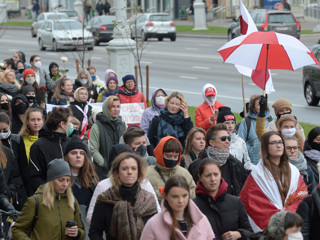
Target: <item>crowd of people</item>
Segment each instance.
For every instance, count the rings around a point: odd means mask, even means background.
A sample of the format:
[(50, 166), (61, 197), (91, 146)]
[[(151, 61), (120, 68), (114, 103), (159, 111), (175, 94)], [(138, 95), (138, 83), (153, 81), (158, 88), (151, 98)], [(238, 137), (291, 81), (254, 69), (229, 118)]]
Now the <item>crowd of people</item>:
[[(267, 96), (253, 95), (246, 107), (247, 114), (238, 125), (231, 107), (217, 101), (219, 95), (215, 86), (211, 84), (204, 85), (202, 91), (203, 103), (195, 110), (195, 116), (190, 116), (187, 101), (179, 90), (168, 93), (160, 87), (152, 93), (151, 104), (149, 108), (143, 93), (138, 90), (135, 77), (129, 74), (122, 77), (122, 87), (115, 71), (107, 68), (104, 78), (100, 79), (94, 66), (79, 70), (76, 79), (71, 79), (61, 72), (57, 63), (50, 63), (48, 72), (41, 66), (41, 56), (33, 55), (27, 63), (25, 53), (17, 51), (12, 58), (5, 59), (0, 74), (0, 208), (15, 215), (20, 214), (11, 230), (13, 239), (171, 239), (215, 239), (219, 240), (252, 239), (282, 240), (299, 239), (320, 239), (320, 231), (317, 226), (320, 220), (320, 187), (319, 183), (320, 157), (320, 127), (316, 127), (306, 134), (293, 113), (292, 105), (289, 100), (280, 97), (273, 105), (275, 119), (269, 109)], [(141, 121), (134, 124), (125, 122), (120, 114), (121, 104), (139, 104), (143, 110)], [(102, 109), (96, 109), (92, 103), (101, 103)], [(5, 222), (6, 232), (10, 225)]]

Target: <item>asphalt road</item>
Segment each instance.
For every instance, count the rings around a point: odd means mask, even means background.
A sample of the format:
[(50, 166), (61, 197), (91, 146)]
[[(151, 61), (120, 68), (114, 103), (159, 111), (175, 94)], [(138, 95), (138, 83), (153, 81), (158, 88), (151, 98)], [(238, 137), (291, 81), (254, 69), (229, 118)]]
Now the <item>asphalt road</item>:
[[(166, 39), (162, 42), (154, 40), (149, 41), (142, 60), (142, 65), (144, 69), (146, 65), (150, 65), (150, 91), (160, 87), (169, 92), (177, 90), (184, 94), (189, 106), (198, 106), (204, 101), (201, 94), (202, 86), (206, 83), (211, 83), (216, 86), (218, 94), (217, 100), (231, 107), (232, 111), (237, 112), (242, 111), (243, 106), (242, 99), (241, 76), (232, 64), (224, 64), (220, 55), (216, 52), (228, 39), (197, 38), (186, 37), (177, 39), (176, 43)], [(302, 85), (302, 69), (293, 72), (286, 70), (272, 70), (272, 74), (274, 85), (276, 92), (269, 96), (270, 107), (275, 100), (282, 97), (286, 98), (293, 103), (293, 113), (297, 116), (299, 121), (307, 122), (320, 125), (320, 107), (309, 107), (304, 99)], [(1, 59), (13, 56), (13, 53), (18, 50), (24, 51), (28, 59), (33, 54), (39, 54), (42, 59), (42, 64), (45, 70), (48, 70), (48, 65), (53, 61), (57, 62), (63, 69), (63, 65), (60, 59), (63, 55), (69, 59), (65, 67), (70, 70), (69, 77), (74, 79), (76, 75), (74, 58), (77, 58), (77, 52), (64, 51), (56, 53), (51, 50), (40, 52), (36, 39), (31, 37), (30, 31), (24, 30), (7, 30), (0, 40), (0, 53)], [(104, 46), (95, 47), (93, 51), (87, 53), (87, 57), (90, 57), (92, 63), (97, 69), (97, 75), (103, 80), (107, 61), (107, 53)], [(254, 85), (249, 77), (244, 77), (246, 102), (254, 94), (261, 94), (262, 90)], [(309, 48), (318, 41), (320, 35), (307, 35), (301, 39)]]

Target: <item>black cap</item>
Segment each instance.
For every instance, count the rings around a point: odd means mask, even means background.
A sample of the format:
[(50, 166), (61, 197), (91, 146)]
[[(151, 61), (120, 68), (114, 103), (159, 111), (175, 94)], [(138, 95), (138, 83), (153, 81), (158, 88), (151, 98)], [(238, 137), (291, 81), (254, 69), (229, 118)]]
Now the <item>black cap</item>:
[(231, 120), (236, 121), (234, 114), (232, 113), (230, 108), (228, 107), (219, 107), (219, 111), (217, 119), (217, 123), (224, 123), (226, 121)]
[(74, 149), (81, 149), (85, 151), (88, 156), (88, 146), (78, 138), (80, 137), (76, 135), (74, 136), (73, 136), (66, 146), (64, 152), (64, 156), (69, 152)]

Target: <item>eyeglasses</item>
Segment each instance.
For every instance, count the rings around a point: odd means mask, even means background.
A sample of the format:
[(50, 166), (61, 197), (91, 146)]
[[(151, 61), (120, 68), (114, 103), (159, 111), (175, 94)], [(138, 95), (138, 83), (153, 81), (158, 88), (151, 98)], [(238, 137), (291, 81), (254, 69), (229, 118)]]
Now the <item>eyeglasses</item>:
[(298, 150), (298, 146), (290, 147), (291, 146), (286, 146), (286, 150), (290, 151), (293, 150), (295, 151)]
[(220, 140), (224, 142), (225, 141), (228, 139), (229, 143), (231, 140), (231, 136), (222, 136), (221, 135)]
[(273, 141), (269, 143), (267, 143), (273, 146), (276, 145), (283, 145), (284, 143), (284, 141)]

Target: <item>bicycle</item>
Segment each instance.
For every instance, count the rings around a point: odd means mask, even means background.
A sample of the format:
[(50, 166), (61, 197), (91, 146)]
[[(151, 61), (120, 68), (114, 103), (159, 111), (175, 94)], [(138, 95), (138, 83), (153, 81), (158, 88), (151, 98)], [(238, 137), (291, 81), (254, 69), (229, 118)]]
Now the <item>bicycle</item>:
[(4, 228), (4, 221), (3, 223), (2, 218), (3, 214), (9, 216), (7, 217), (11, 217), (13, 221), (15, 221), (19, 215), (20, 213), (21, 212), (15, 211), (7, 212), (3, 210), (0, 209), (0, 240), (7, 240), (8, 238), (8, 232), (7, 234), (4, 230), (5, 226)]

